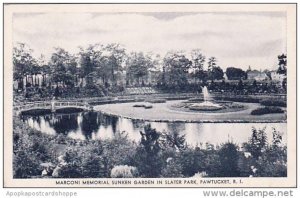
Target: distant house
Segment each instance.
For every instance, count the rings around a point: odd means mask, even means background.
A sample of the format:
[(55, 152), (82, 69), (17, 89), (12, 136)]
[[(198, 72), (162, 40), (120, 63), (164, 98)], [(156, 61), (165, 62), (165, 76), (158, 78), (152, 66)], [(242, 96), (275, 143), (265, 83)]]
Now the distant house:
[(149, 84), (153, 85), (157, 83), (159, 77), (160, 71), (154, 68), (153, 68), (149, 69), (149, 71), (147, 80), (147, 84)]
[(263, 80), (268, 80), (269, 78), (265, 72), (261, 72), (257, 70), (250, 70), (252, 71), (247, 71), (247, 79), (250, 80), (262, 81)]
[(273, 81), (283, 81), (284, 77), (285, 78), (287, 77), (283, 74), (276, 73), (278, 72), (276, 71), (271, 71), (271, 77)]

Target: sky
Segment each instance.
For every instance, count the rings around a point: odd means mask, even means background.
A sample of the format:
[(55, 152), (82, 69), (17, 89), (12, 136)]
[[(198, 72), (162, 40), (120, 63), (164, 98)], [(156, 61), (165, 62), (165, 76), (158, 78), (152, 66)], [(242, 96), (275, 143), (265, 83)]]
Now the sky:
[(111, 43), (119, 43), (126, 48), (127, 52), (135, 51), (150, 52), (164, 56), (169, 50), (178, 51), (184, 50), (188, 53), (193, 49), (201, 49), (203, 53), (206, 57), (216, 56), (219, 65), (224, 69), (231, 66), (247, 69), (250, 65), (252, 69), (276, 69), (277, 65), (277, 57), (279, 54), (286, 53), (286, 16), (284, 12), (240, 12), (232, 13), (228, 12), (208, 13), (191, 12), (147, 13), (30, 13), (23, 13), (13, 14), (13, 43), (22, 42), (28, 44), (34, 51), (33, 56), (38, 57), (43, 53), (48, 60), (55, 47), (61, 47), (72, 53), (77, 53), (79, 45), (85, 47), (91, 44), (100, 43), (104, 44)]

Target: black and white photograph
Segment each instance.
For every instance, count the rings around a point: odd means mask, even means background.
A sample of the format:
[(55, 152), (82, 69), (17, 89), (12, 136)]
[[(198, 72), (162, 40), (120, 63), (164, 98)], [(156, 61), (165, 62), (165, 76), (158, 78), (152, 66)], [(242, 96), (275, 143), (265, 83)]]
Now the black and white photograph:
[(5, 186), (26, 186), (36, 183), (47, 186), (45, 182), (50, 182), (49, 186), (60, 187), (84, 186), (99, 187), (137, 186), (148, 187), (168, 187), (243, 186), (265, 186), (290, 187), (295, 186), (296, 158), (296, 109), (296, 73), (295, 41), (296, 35), (296, 4), (259, 5), (220, 5), (216, 4), (174, 5), (154, 4), (144, 5), (128, 4), (64, 5), (56, 4), (24, 5), (4, 5), (4, 24), (7, 31), (5, 42), (4, 88), (5, 156)]

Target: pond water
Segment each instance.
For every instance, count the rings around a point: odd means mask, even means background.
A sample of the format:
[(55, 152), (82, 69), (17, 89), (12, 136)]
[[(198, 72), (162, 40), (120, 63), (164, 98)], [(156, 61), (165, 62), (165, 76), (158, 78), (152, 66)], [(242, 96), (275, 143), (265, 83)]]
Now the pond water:
[(247, 142), (252, 132), (252, 127), (259, 129), (266, 127), (266, 132), (268, 137), (268, 141), (272, 142), (272, 131), (274, 127), (278, 131), (280, 131), (283, 135), (283, 143), (286, 143), (286, 133), (287, 127), (286, 123), (193, 123), (159, 122), (149, 122), (133, 120), (114, 116), (105, 115), (99, 112), (80, 112), (82, 113), (64, 114), (53, 114), (38, 116), (22, 116), (21, 119), (31, 127), (44, 133), (53, 135), (62, 134), (71, 138), (84, 140), (87, 139), (100, 139), (113, 138), (116, 133), (124, 131), (127, 133), (129, 138), (137, 142), (141, 140), (140, 131), (143, 131), (144, 124), (149, 124), (154, 128), (161, 132), (165, 131), (168, 132), (178, 132), (181, 134), (185, 134), (186, 140), (189, 145), (195, 146), (199, 144), (208, 142), (212, 144), (217, 145), (230, 141), (240, 145), (245, 142)]

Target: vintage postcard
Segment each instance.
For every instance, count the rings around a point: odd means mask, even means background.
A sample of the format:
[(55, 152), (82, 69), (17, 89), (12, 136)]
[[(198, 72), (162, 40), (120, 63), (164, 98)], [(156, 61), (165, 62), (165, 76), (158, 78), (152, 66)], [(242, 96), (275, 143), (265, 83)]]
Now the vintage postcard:
[(4, 183), (4, 187), (201, 187), (296, 187), (296, 4), (4, 4)]

